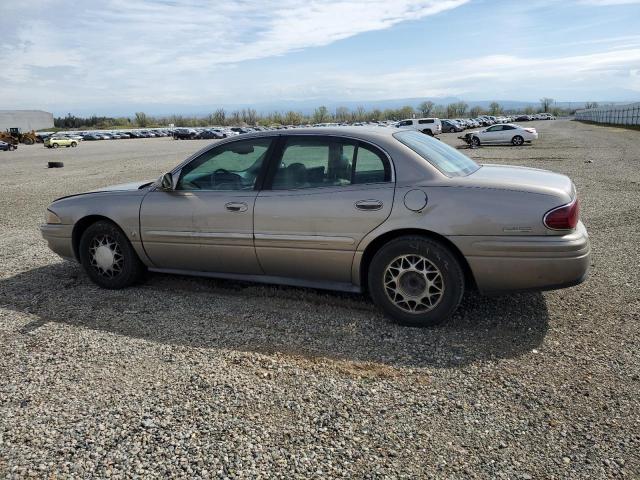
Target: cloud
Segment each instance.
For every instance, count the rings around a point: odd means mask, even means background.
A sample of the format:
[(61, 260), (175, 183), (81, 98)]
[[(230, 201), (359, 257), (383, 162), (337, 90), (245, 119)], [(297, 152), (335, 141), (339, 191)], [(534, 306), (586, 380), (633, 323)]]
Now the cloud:
[[(45, 108), (68, 111), (87, 110), (128, 112), (145, 105), (201, 106), (203, 111), (220, 104), (316, 98), (351, 99), (355, 100), (429, 96), (464, 96), (535, 99), (544, 88), (552, 95), (578, 95), (605, 82), (610, 91), (638, 92), (640, 38), (635, 32), (622, 30), (594, 35), (545, 40), (545, 36), (527, 36), (526, 23), (519, 27), (525, 33), (515, 37), (494, 37), (491, 25), (469, 22), (473, 30), (450, 33), (454, 43), (443, 48), (443, 35), (419, 38), (428, 44), (389, 42), (391, 33), (372, 34), (460, 7), (471, 0), (112, 0), (74, 3), (51, 0), (30, 0), (29, 4), (9, 3), (3, 11), (3, 26), (0, 30), (0, 64), (11, 66), (0, 70), (0, 103), (6, 108)], [(364, 33), (372, 54), (366, 60), (358, 59), (345, 42), (323, 57), (321, 48)], [(519, 16), (534, 22), (536, 10)], [(472, 6), (461, 11), (477, 16)], [(603, 0), (618, 3), (626, 0)], [(569, 55), (561, 52), (584, 53)]]
[(590, 95), (589, 90), (594, 85), (603, 85), (603, 88), (640, 93), (638, 74), (640, 70), (640, 46), (633, 48), (622, 48), (582, 55), (547, 57), (530, 57), (510, 55), (488, 55), (430, 65), (426, 68), (414, 67), (396, 71), (371, 74), (332, 72), (305, 81), (289, 82), (285, 85), (267, 84), (270, 89), (281, 89), (280, 94), (287, 92), (303, 97), (327, 98), (332, 92), (341, 92), (340, 98), (345, 100), (457, 96), (479, 99), (535, 99), (542, 95), (553, 95), (563, 90), (572, 95)]
[[(21, 83), (34, 93), (39, 86), (53, 88), (47, 100), (71, 104), (85, 97), (112, 97), (116, 88), (121, 101), (156, 100), (186, 102), (196, 99), (199, 92), (186, 89), (189, 78), (205, 80), (203, 87), (206, 91), (219, 82), (220, 71), (248, 61), (274, 57), (326, 45), (363, 33), (387, 29), (401, 22), (416, 20), (461, 6), (470, 0), (344, 0), (338, 1), (306, 0), (112, 0), (97, 3), (63, 4), (48, 0), (38, 0), (34, 7), (8, 8), (3, 16), (3, 24), (10, 26), (0, 32), (0, 64), (12, 67), (0, 69), (0, 81), (12, 84), (14, 92)], [(52, 76), (49, 67), (61, 68)], [(0, 92), (0, 101), (6, 101), (5, 94)], [(31, 12), (26, 18), (23, 11)]]
[(640, 0), (581, 0), (577, 2), (585, 5), (598, 6), (610, 6), (623, 5), (640, 4)]

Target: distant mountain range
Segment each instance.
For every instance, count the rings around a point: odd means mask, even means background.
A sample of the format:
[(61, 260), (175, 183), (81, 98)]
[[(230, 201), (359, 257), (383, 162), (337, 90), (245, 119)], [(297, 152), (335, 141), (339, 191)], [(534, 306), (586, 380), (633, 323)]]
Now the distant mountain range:
[[(149, 115), (160, 116), (180, 115), (197, 116), (205, 116), (212, 113), (219, 108), (223, 108), (228, 112), (250, 108), (254, 109), (260, 114), (268, 114), (276, 111), (285, 112), (290, 110), (307, 115), (313, 113), (314, 109), (322, 105), (326, 107), (330, 112), (334, 112), (338, 107), (345, 107), (352, 110), (362, 106), (367, 110), (378, 109), (383, 110), (411, 106), (415, 108), (423, 101), (431, 101), (437, 105), (445, 105), (462, 101), (468, 104), (470, 109), (476, 105), (486, 110), (492, 102), (497, 101), (505, 110), (523, 110), (528, 107), (538, 108), (541, 103), (533, 101), (503, 100), (467, 100), (456, 97), (436, 97), (422, 98), (408, 98), (377, 100), (343, 100), (339, 101), (327, 99), (287, 100), (249, 104), (213, 104), (209, 107), (180, 105), (176, 104), (160, 104), (142, 106), (126, 105), (113, 105), (104, 108), (80, 109), (73, 111), (74, 115), (88, 116), (92, 115), (125, 116), (132, 117), (136, 111), (143, 111)], [(553, 105), (563, 108), (577, 109), (584, 108), (585, 100), (574, 102), (557, 102)], [(598, 101), (599, 105), (610, 104), (623, 104), (631, 102)], [(61, 113), (56, 111), (55, 116), (64, 116), (67, 112)]]

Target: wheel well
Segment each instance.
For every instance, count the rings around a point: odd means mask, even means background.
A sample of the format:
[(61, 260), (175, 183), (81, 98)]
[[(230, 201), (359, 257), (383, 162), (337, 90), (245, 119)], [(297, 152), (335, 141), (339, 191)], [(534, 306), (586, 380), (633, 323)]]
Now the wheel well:
[(72, 246), (75, 257), (80, 262), (79, 250), (79, 246), (82, 235), (86, 230), (89, 226), (99, 221), (107, 221), (116, 224), (110, 218), (99, 215), (92, 215), (84, 217), (75, 223), (72, 233)]
[(365, 250), (361, 260), (360, 273), (360, 285), (363, 291), (367, 291), (368, 281), (368, 272), (370, 264), (374, 256), (385, 244), (394, 239), (399, 237), (411, 235), (418, 235), (435, 241), (440, 243), (449, 249), (459, 262), (465, 278), (465, 287), (471, 289), (476, 289), (476, 284), (470, 267), (465, 257), (455, 244), (445, 237), (432, 231), (417, 229), (401, 229), (388, 232), (378, 237), (369, 244)]

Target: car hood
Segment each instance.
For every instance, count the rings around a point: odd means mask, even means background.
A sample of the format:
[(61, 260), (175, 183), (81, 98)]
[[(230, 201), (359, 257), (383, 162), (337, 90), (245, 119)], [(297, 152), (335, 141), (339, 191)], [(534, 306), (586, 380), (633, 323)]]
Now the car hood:
[(552, 195), (563, 197), (568, 202), (575, 197), (575, 188), (570, 178), (564, 175), (545, 170), (526, 167), (490, 164), (485, 164), (474, 173), (466, 177), (462, 177), (466, 183), (470, 183), (477, 187), (493, 188), (522, 191)]
[(151, 180), (147, 180), (145, 181), (141, 181), (119, 184), (105, 187), (87, 192), (86, 193), (108, 192), (117, 191), (128, 191), (139, 190), (143, 187), (147, 186), (155, 182)]
[(57, 201), (77, 196), (97, 193), (120, 192), (134, 191), (138, 191), (150, 186), (155, 182), (147, 179), (146, 181), (140, 181), (114, 185), (105, 187), (98, 189), (76, 194), (69, 195), (58, 198), (53, 201)]

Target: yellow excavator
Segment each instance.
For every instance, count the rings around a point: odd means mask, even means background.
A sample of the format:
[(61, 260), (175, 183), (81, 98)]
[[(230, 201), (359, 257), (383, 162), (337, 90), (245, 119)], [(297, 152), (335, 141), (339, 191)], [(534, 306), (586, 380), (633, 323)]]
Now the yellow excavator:
[(27, 132), (23, 132), (18, 128), (10, 128), (4, 132), (0, 132), (0, 140), (10, 144), (17, 145), (18, 143), (22, 143), (26, 145), (32, 145), (35, 143), (42, 143), (42, 139), (36, 135), (35, 131)]

